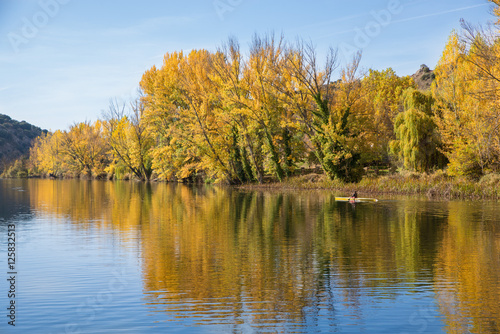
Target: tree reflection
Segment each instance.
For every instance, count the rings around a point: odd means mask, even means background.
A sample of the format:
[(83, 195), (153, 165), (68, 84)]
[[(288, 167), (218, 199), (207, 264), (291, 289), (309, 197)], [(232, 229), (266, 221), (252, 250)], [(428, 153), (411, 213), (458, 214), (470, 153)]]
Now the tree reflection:
[(33, 180), (30, 186), (31, 203), (37, 212), (70, 218), (76, 228), (85, 230), (112, 229), (120, 238), (136, 238), (140, 244), (143, 274), (144, 294), (152, 310), (161, 310), (179, 318), (192, 318), (201, 323), (248, 324), (256, 328), (290, 324), (313, 326), (323, 323), (336, 327), (346, 315), (353, 323), (362, 322), (369, 307), (381, 299), (395, 300), (403, 287), (406, 293), (418, 294), (427, 289), (435, 290), (440, 312), (444, 315), (445, 329), (450, 332), (499, 332), (500, 227), (496, 221), (500, 210), (493, 204), (486, 208), (463, 202), (437, 202), (410, 200), (396, 202), (363, 203), (354, 207), (347, 203), (335, 202), (333, 193), (318, 191), (302, 192), (243, 191), (217, 187), (187, 187), (181, 185), (104, 182)]

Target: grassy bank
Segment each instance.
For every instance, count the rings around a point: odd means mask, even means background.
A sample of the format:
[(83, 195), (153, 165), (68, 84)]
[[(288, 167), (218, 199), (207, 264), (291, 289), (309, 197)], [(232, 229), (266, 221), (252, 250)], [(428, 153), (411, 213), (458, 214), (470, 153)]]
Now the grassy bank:
[(266, 188), (281, 189), (326, 189), (343, 193), (347, 195), (356, 190), (364, 196), (368, 195), (385, 194), (425, 195), (431, 198), (460, 199), (500, 199), (500, 174), (489, 174), (476, 181), (465, 178), (448, 177), (442, 170), (432, 174), (424, 174), (408, 172), (398, 173), (384, 176), (368, 177), (363, 178), (359, 183), (346, 183), (336, 180), (329, 180), (325, 175), (319, 174), (311, 174), (291, 177), (280, 183), (268, 183), (260, 185), (244, 185), (243, 188), (262, 189)]
[[(287, 178), (282, 182), (271, 181), (261, 184), (254, 183), (234, 186), (238, 188), (249, 189), (301, 190), (323, 189), (335, 191), (341, 195), (348, 195), (356, 190), (363, 197), (380, 194), (409, 195), (424, 195), (430, 198), (459, 199), (500, 199), (500, 174), (487, 174), (477, 181), (461, 177), (451, 177), (440, 170), (431, 174), (408, 172), (403, 172), (380, 176), (366, 176), (358, 183), (347, 183), (337, 180), (330, 180), (326, 175), (313, 173)], [(18, 178), (35, 177), (26, 173), (4, 173), (0, 177), (5, 178)], [(67, 175), (63, 178), (75, 178), (92, 179), (92, 178)], [(122, 180), (141, 180), (126, 177)], [(162, 182), (164, 181), (152, 180), (152, 182)]]

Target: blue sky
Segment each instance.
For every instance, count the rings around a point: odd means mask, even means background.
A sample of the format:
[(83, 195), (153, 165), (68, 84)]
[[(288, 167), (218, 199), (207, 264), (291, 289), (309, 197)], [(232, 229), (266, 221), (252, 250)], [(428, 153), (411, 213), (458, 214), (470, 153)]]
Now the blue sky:
[(167, 52), (205, 48), (212, 51), (230, 36), (235, 36), (245, 51), (255, 33), (262, 34), (273, 32), (284, 35), (287, 40), (294, 41), (298, 36), (316, 44), (320, 56), (329, 46), (339, 47), (341, 58), (349, 58), (350, 52), (358, 48), (363, 50), (362, 68), (382, 70), (390, 66), (400, 75), (413, 74), (423, 63), (434, 68), (452, 30), (460, 30), (460, 17), (474, 24), (491, 21), (490, 4), (485, 0), (317, 0), (305, 1), (283, 0), (195, 0), (191, 1), (147, 0), (136, 1), (114, 0), (0, 0), (0, 112), (18, 120), (23, 120), (49, 130), (66, 129), (73, 123), (87, 120), (95, 121), (107, 107), (111, 98), (129, 100), (135, 96), (142, 73), (153, 65), (161, 66), (163, 55)]

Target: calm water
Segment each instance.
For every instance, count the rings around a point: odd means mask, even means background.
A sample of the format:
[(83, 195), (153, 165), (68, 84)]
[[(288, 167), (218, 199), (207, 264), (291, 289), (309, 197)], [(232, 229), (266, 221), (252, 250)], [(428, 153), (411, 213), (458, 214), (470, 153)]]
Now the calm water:
[[(394, 199), (362, 204), (336, 203), (330, 192), (251, 192), (212, 187), (196, 188), (175, 185), (117, 182), (30, 180), (0, 180), (0, 285), (1, 333), (273, 333), (357, 332), (382, 333), (500, 333), (500, 207), (498, 202), (431, 201), (415, 199)], [(7, 249), (9, 225), (15, 225), (15, 298), (8, 298), (10, 287)], [(15, 328), (7, 324), (10, 301), (15, 300)]]

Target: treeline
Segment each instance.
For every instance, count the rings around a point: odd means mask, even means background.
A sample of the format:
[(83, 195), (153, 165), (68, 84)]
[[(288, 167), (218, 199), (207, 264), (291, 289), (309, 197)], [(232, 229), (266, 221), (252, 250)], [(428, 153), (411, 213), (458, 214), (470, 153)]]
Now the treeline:
[(447, 168), (448, 175), (462, 175), (474, 178), (500, 170), (500, 116), (498, 111), (500, 74), (499, 49), (497, 30), (479, 31), (465, 24), (462, 35), (453, 33), (434, 72), (436, 78), (430, 91), (419, 91), (411, 77), (398, 77), (393, 70), (359, 72), (360, 53), (341, 68), (334, 49), (329, 51), (324, 62), (319, 61), (315, 48), (311, 44), (300, 42), (293, 44), (272, 35), (254, 37), (247, 55), (243, 55), (237, 40), (231, 39), (214, 52), (195, 50), (189, 53), (177, 52), (165, 54), (162, 68), (153, 67), (145, 72), (140, 83), (141, 95), (128, 106), (115, 100), (99, 121), (76, 124), (67, 131), (58, 131), (39, 137), (30, 150), (32, 173), (60, 176), (77, 176), (175, 180), (198, 179), (235, 183), (262, 182), (267, 175), (281, 181), (306, 165), (318, 165), (330, 179), (357, 183), (363, 176), (363, 167), (383, 164), (421, 172)]

